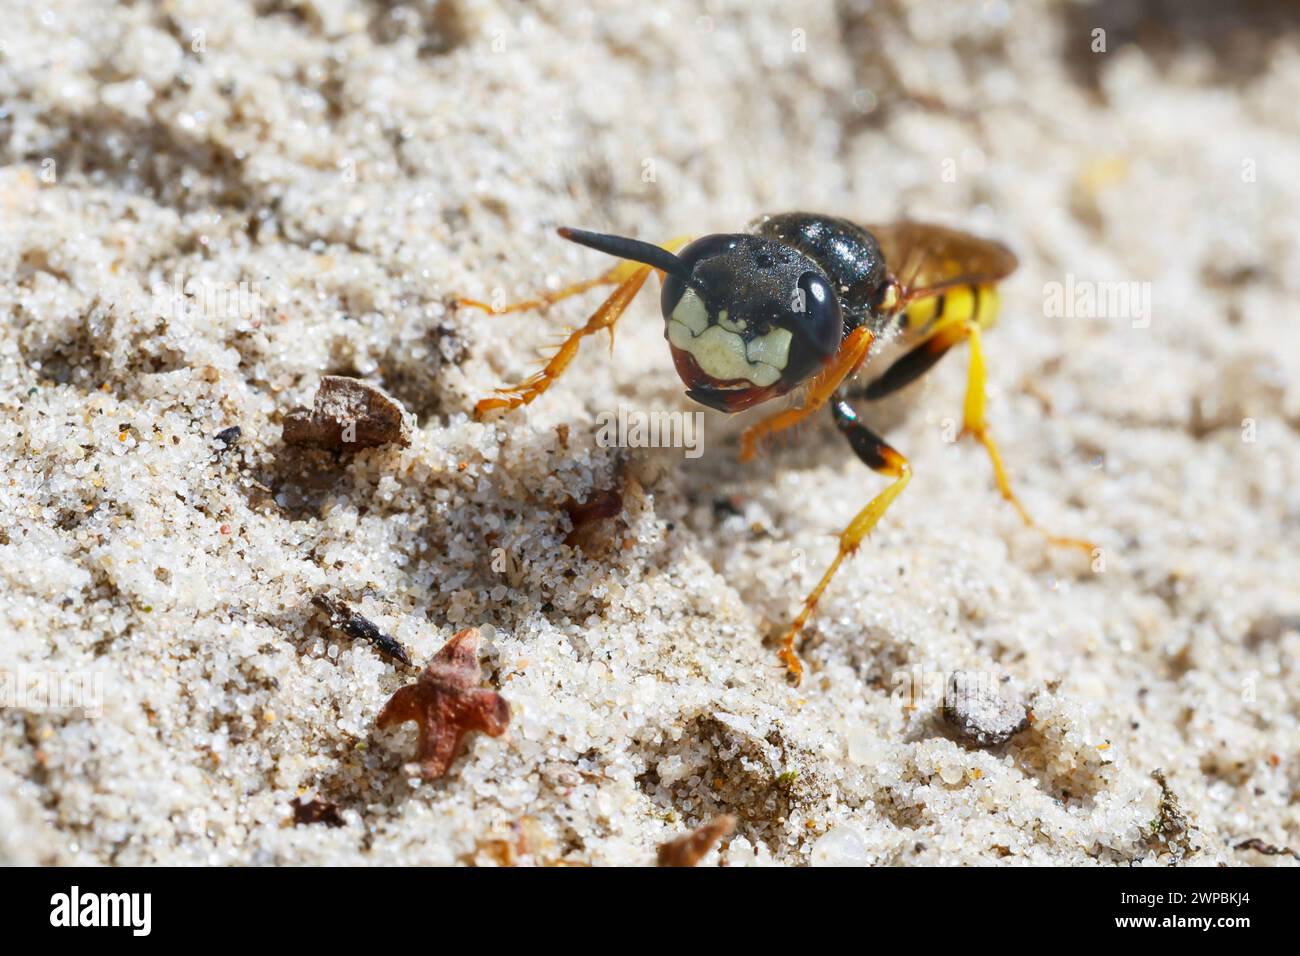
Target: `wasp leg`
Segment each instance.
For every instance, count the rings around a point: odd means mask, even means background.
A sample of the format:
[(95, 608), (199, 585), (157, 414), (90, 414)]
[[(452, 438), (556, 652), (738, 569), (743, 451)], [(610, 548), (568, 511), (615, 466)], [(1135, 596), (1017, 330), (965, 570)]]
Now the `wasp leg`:
[(584, 326), (569, 335), (542, 369), (518, 385), (496, 390), (499, 396), (481, 400), (475, 405), (474, 416), (477, 420), (491, 410), (515, 408), (531, 402), (545, 391), (562, 373), (576, 355), (583, 338), (607, 329), (612, 339), (615, 324), (640, 290), (653, 268), (639, 264), (596, 311)]
[(498, 306), (470, 298), (459, 298), (454, 301), (453, 307), (467, 307), (495, 314), (502, 314), (533, 309), (544, 309), (557, 302), (582, 293), (602, 285), (609, 285), (622, 283), (636, 271), (638, 264), (633, 262), (622, 262), (599, 276), (566, 286), (557, 290), (542, 292), (532, 298)]
[(1091, 554), (1095, 547), (1093, 543), (1083, 539), (1052, 534), (1035, 521), (1013, 491), (997, 445), (992, 436), (986, 418), (985, 367), (983, 358), (980, 323), (972, 318), (940, 323), (929, 337), (899, 359), (877, 379), (859, 393), (868, 400), (883, 398), (909, 384), (931, 367), (952, 347), (965, 339), (969, 344), (969, 363), (966, 393), (963, 408), (963, 435), (969, 434), (983, 446), (993, 467), (996, 484), (1002, 497), (1014, 507), (1026, 525), (1042, 533), (1051, 545), (1079, 549)]
[(847, 336), (829, 365), (814, 377), (802, 406), (788, 409), (760, 421), (742, 432), (740, 460), (746, 463), (755, 457), (759, 441), (765, 437), (791, 427), (821, 408), (844, 380), (856, 370), (865, 357), (874, 338), (865, 327), (858, 327)]
[(854, 553), (865, 536), (873, 529), (889, 507), (910, 481), (912, 471), (909, 463), (902, 455), (862, 424), (850, 405), (838, 398), (831, 406), (837, 427), (846, 438), (859, 459), (874, 471), (895, 480), (870, 501), (854, 518), (840, 535), (837, 554), (817, 584), (805, 599), (801, 612), (783, 635), (780, 646), (780, 657), (795, 683), (799, 682), (803, 669), (795, 650), (795, 641), (814, 612), (820, 598), (844, 559)]
[[(618, 285), (630, 278), (640, 267), (640, 263), (625, 259), (599, 276), (569, 285), (556, 290), (542, 292), (531, 298), (498, 306), (475, 299), (460, 297), (452, 301), (452, 307), (467, 307), (494, 314), (503, 314), (534, 309), (545, 309), (555, 303), (603, 285)], [(677, 237), (663, 244), (663, 248), (674, 252), (689, 242), (689, 237)]]
[(1043, 533), (1049, 544), (1079, 549), (1091, 554), (1096, 545), (1084, 539), (1054, 535), (1037, 523), (1027, 511), (1012, 489), (997, 446), (990, 433), (985, 416), (986, 399), (985, 386), (986, 379), (979, 325), (972, 321), (964, 323), (964, 330), (969, 343), (969, 366), (967, 388), (964, 404), (964, 421), (963, 434), (971, 434), (985, 449), (991, 462), (999, 490), (1003, 498), (1012, 504), (1026, 525)]

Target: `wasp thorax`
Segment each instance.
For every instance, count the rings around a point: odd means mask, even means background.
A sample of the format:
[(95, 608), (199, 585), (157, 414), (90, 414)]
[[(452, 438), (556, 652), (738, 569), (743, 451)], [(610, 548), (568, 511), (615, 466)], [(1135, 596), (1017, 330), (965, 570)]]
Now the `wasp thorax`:
[[(835, 354), (843, 333), (843, 322), (834, 290), (813, 261), (785, 244), (747, 235), (714, 235), (700, 240), (685, 248), (678, 256), (690, 268), (689, 279), (671, 274), (665, 280), (661, 303), (669, 342), (688, 386), (709, 391), (763, 389), (778, 394), (795, 386)], [(702, 401), (720, 408), (719, 403), (694, 395)], [(727, 407), (744, 407), (728, 400)]]

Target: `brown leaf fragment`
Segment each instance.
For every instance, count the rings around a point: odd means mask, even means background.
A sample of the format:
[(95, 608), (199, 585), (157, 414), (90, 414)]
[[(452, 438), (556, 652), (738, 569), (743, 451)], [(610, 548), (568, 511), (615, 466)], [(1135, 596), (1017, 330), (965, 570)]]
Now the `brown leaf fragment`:
[(444, 775), (457, 755), (462, 738), (471, 731), (481, 731), (495, 737), (504, 733), (509, 726), (510, 712), (508, 703), (496, 691), (480, 687), (479, 634), (477, 628), (466, 628), (453, 636), (426, 666), (415, 683), (400, 688), (388, 701), (375, 721), (380, 729), (408, 721), (417, 722), (418, 736), (416, 760), (419, 764), (422, 778), (430, 782)]
[(692, 867), (697, 865), (715, 844), (733, 831), (736, 823), (735, 817), (731, 815), (722, 815), (691, 832), (659, 846), (657, 853), (658, 867)]
[(352, 451), (394, 443), (409, 445), (409, 439), (404, 430), (404, 410), (400, 404), (376, 387), (360, 380), (341, 376), (323, 376), (311, 409), (299, 408), (287, 414), (284, 421), (282, 437), (287, 445), (321, 448), (335, 452)]
[(294, 825), (322, 823), (331, 827), (344, 827), (344, 821), (341, 816), (337, 805), (333, 802), (319, 799), (304, 801), (300, 798), (294, 798), (290, 804), (294, 812)]
[(616, 488), (591, 492), (585, 502), (579, 503), (571, 499), (565, 504), (564, 509), (571, 521), (572, 529), (566, 537), (565, 543), (574, 546), (590, 545), (592, 534), (600, 523), (617, 516), (622, 512), (624, 503), (620, 491)]
[(312, 603), (327, 614), (332, 626), (354, 639), (364, 640), (370, 643), (383, 655), (410, 666), (411, 661), (404, 647), (394, 638), (380, 630), (373, 622), (356, 612), (345, 602), (331, 598), (323, 594), (318, 594), (312, 598)]

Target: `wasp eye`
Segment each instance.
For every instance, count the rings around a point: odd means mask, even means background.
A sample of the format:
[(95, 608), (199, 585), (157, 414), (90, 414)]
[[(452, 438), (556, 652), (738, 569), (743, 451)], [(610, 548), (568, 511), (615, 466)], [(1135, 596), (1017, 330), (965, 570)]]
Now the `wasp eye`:
[(798, 281), (799, 296), (796, 311), (812, 311), (820, 308), (824, 308), (834, 301), (834, 296), (828, 282), (820, 275), (814, 272), (805, 272)]
[(838, 348), (843, 334), (843, 320), (839, 302), (828, 280), (819, 273), (810, 271), (802, 274), (798, 280), (796, 292), (793, 298), (789, 327), (795, 340), (792, 350), (792, 366), (787, 373), (793, 375), (806, 374), (834, 354)]

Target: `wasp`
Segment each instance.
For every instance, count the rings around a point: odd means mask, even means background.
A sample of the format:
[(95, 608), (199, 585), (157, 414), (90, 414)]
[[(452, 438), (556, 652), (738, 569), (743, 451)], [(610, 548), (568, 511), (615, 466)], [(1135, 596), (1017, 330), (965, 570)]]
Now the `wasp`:
[[(568, 336), (537, 374), (476, 403), (475, 417), (531, 403), (561, 376), (586, 337), (613, 330), (652, 272), (659, 273), (665, 338), (688, 397), (708, 407), (731, 414), (792, 394), (797, 399), (742, 432), (740, 460), (752, 460), (761, 442), (828, 406), (836, 427), (860, 461), (890, 481), (840, 532), (837, 553), (780, 639), (780, 657), (795, 684), (803, 673), (795, 645), (831, 580), (906, 487), (913, 473), (909, 461), (861, 420), (856, 405), (888, 397), (922, 376), (955, 346), (965, 341), (970, 351), (962, 430), (986, 449), (998, 489), (1029, 526), (1042, 530), (1015, 495), (985, 417), (985, 369), (981, 336), (994, 322), (998, 309), (997, 284), (1015, 270), (1018, 260), (1005, 245), (943, 226), (909, 221), (867, 227), (830, 215), (794, 212), (760, 217), (741, 233), (708, 235), (694, 241), (679, 239), (658, 245), (636, 239), (570, 228), (557, 230), (563, 238), (620, 259), (620, 263), (595, 278), (501, 308), (464, 298), (458, 304), (496, 313), (543, 307), (601, 285), (616, 286), (585, 324)], [(1051, 544), (1093, 551), (1090, 541), (1044, 533)], [(886, 363), (872, 361), (886, 342), (896, 357)]]

